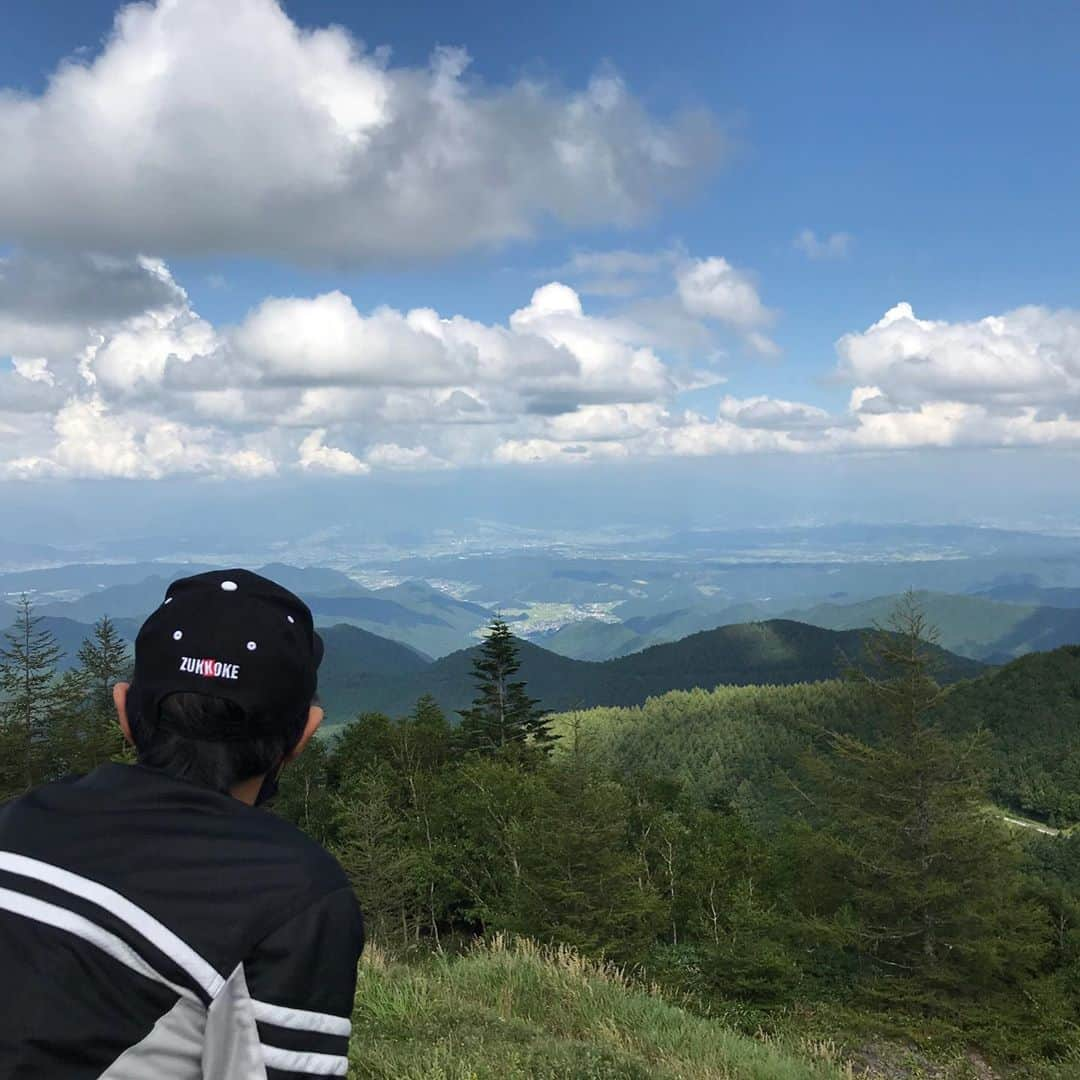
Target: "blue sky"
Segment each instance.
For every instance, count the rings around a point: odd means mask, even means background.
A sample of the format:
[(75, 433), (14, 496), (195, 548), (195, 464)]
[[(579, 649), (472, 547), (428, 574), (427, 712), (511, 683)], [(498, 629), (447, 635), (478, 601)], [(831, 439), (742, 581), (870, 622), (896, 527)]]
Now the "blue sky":
[[(526, 476), (536, 466), (668, 463), (692, 493), (701, 458), (729, 476), (750, 456), (862, 457), (858, 470), (888, 488), (903, 471), (938, 478), (933, 511), (960, 462), (1017, 453), (1019, 473), (1055, 477), (1065, 497), (1080, 436), (1080, 325), (1075, 204), (1080, 158), (1073, 134), (1080, 76), (1073, 54), (1080, 14), (1074, 4), (740, 4), (554, 4), (527, 11), (492, 3), (367, 5), (237, 0), (235, 34), (222, 33), (202, 0), (165, 2), (111, 31), (117, 4), (47, 0), (7, 11), (0, 56), (0, 135), (18, 150), (0, 177), (0, 375), (0, 481), (42, 494), (73, 478), (185, 484), (227, 475), (285, 488), (307, 475), (347, 486), (432, 470), (464, 489), (491, 467)], [(52, 283), (59, 305), (77, 273), (86, 311), (28, 310), (26, 281)], [(460, 332), (371, 319), (380, 305), (469, 321)], [(472, 62), (442, 77), (428, 65), (436, 48), (463, 47)], [(437, 118), (411, 95), (433, 93), (443, 77), (454, 103)], [(369, 171), (407, 159), (409, 181), (388, 190)], [(325, 85), (311, 32), (334, 25)], [(277, 133), (259, 102), (308, 118)], [(570, 163), (550, 164), (583, 107)], [(266, 93), (245, 95), (245, 66), (256, 63)], [(83, 77), (49, 82), (65, 57), (83, 66)], [(822, 514), (841, 508), (822, 465)], [(575, 290), (535, 298), (533, 290), (555, 280)], [(340, 165), (341, 186), (322, 183)]]

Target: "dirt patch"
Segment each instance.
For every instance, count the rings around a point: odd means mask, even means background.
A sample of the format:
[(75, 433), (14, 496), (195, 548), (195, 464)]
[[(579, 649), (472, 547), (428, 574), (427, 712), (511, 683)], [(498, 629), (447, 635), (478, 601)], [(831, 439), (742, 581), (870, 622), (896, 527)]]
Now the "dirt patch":
[(862, 1045), (846, 1055), (854, 1076), (868, 1080), (1004, 1080), (1004, 1075), (996, 1071), (981, 1055), (973, 1051), (958, 1055), (947, 1062), (933, 1061), (911, 1044), (875, 1040)]

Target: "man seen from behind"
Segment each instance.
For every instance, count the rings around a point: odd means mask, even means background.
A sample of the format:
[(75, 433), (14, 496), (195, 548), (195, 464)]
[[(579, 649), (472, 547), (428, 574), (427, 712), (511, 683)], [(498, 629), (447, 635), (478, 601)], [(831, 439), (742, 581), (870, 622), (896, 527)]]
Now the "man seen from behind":
[(273, 793), (282, 767), (302, 751), (323, 719), (314, 697), (322, 647), (307, 606), (290, 592), (254, 573), (232, 569), (177, 580), (138, 633), (132, 684), (119, 684), (114, 695), (121, 728), (136, 752), (137, 765), (105, 764), (87, 775), (44, 785), (0, 808), (0, 1080), (296, 1080), (345, 1075), (357, 964), (363, 945), (363, 921), (350, 885), (336, 860), (292, 825), (256, 807)]

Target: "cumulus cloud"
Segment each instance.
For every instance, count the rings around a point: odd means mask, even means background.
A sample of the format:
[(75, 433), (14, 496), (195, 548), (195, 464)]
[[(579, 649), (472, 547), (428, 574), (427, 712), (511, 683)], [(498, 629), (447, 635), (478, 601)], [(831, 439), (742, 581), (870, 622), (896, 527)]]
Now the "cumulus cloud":
[[(574, 288), (559, 280), (545, 283), (503, 321), (485, 322), (428, 308), (362, 310), (343, 292), (265, 299), (236, 325), (214, 325), (201, 317), (163, 262), (135, 259), (103, 265), (102, 286), (145, 291), (142, 310), (114, 298), (86, 304), (85, 322), (47, 321), (47, 305), (33, 311), (44, 337), (61, 325), (71, 340), (47, 353), (10, 355), (0, 375), (0, 474), (13, 477), (90, 476), (158, 478), (174, 474), (257, 477), (288, 469), (358, 477), (376, 470), (428, 469), (503, 463), (611, 461), (728, 454), (880, 451), (923, 447), (1080, 445), (1080, 312), (1027, 308), (971, 322), (921, 320), (907, 304), (898, 304), (871, 326), (840, 339), (834, 380), (848, 383), (848, 398), (834, 406), (765, 394), (708, 396), (721, 377), (709, 362), (675, 364), (661, 342), (672, 339), (635, 309), (597, 315)], [(668, 293), (655, 303), (679, 306), (685, 319), (722, 323), (749, 336), (772, 318), (751, 281), (724, 259), (681, 257), (666, 270)]]
[(761, 396), (744, 399), (726, 396), (719, 403), (718, 415), (741, 427), (764, 430), (819, 430), (837, 426), (837, 421), (827, 410), (806, 404)]
[(0, 96), (0, 230), (19, 241), (115, 252), (240, 253), (351, 263), (425, 258), (527, 236), (542, 218), (574, 225), (628, 225), (712, 168), (724, 143), (708, 115), (654, 118), (614, 73), (600, 72), (582, 89), (567, 90), (531, 79), (494, 87), (467, 76), (469, 58), (462, 49), (439, 48), (424, 69), (391, 65), (388, 50), (367, 51), (342, 28), (301, 29), (274, 0), (162, 0), (123, 7), (102, 52), (87, 63), (73, 58), (57, 68), (43, 94)]
[(794, 247), (813, 260), (842, 259), (849, 255), (853, 245), (853, 237), (845, 232), (838, 232), (819, 238), (812, 229), (802, 229), (793, 240)]
[(343, 474), (356, 475), (369, 472), (371, 468), (349, 452), (338, 448), (329, 447), (324, 444), (326, 429), (316, 429), (303, 439), (299, 446), (298, 456), (299, 464), (303, 469)]
[(425, 446), (406, 447), (393, 443), (379, 443), (370, 448), (366, 455), (366, 459), (370, 464), (380, 468), (401, 469), (430, 469), (447, 467), (448, 463), (435, 455)]
[(140, 477), (157, 478), (168, 473), (194, 471), (209, 465), (209, 453), (198, 433), (194, 438), (179, 425), (162, 420), (144, 424), (132, 418), (112, 415), (99, 397), (72, 401), (60, 408), (54, 419), (55, 445), (49, 456), (21, 458), (10, 463), (9, 472), (20, 473), (64, 474), (133, 478)]
[[(245, 472), (257, 476), (292, 437), (292, 467), (358, 475), (370, 469), (440, 468), (486, 460), (508, 430), (550, 430), (554, 442), (593, 437), (612, 444), (643, 431), (681, 391), (717, 382), (714, 371), (669, 367), (633, 320), (591, 314), (575, 290), (557, 281), (542, 286), (503, 323), (486, 323), (425, 308), (402, 311), (383, 306), (364, 313), (340, 290), (312, 297), (268, 298), (234, 326), (215, 327), (200, 317), (165, 265), (141, 258), (130, 265), (162, 287), (148, 292), (144, 311), (103, 303), (104, 315), (78, 327), (71, 341), (48, 356), (15, 358), (0, 382), (18, 390), (0, 397), (0, 413), (52, 412), (53, 440), (27, 430), (27, 441), (37, 449), (8, 461), (8, 473), (159, 477), (169, 472)], [(266, 436), (257, 460), (243, 442), (255, 432)]]
[[(18, 251), (0, 261), (0, 356), (11, 356), (14, 371), (27, 381), (58, 385), (75, 358), (82, 378), (89, 384), (100, 383), (103, 388), (133, 392), (143, 383), (157, 384), (170, 358), (186, 360), (214, 349), (214, 331), (190, 307), (189, 298), (162, 261), (141, 256), (125, 258)], [(0, 410), (10, 403), (0, 399)]]
[(110, 323), (153, 309), (181, 302), (187, 297), (161, 261), (144, 257), (121, 258), (90, 253), (19, 251), (0, 259), (0, 318), (15, 319), (31, 324), (83, 326), (87, 323)]
[(310, 299), (270, 299), (263, 304), (239, 326), (233, 340), (240, 353), (253, 361), (266, 382), (311, 384), (315, 383), (387, 385), (446, 385), (468, 377), (467, 356), (435, 334), (423, 310), (405, 314), (389, 308), (381, 308), (365, 318), (343, 292), (335, 291)]
[(899, 406), (912, 407), (937, 399), (981, 405), (993, 411), (1007, 411), (1028, 406), (1057, 407), (1074, 414), (1080, 402), (1080, 312), (1028, 307), (974, 321), (950, 323), (917, 318), (910, 304), (901, 301), (864, 332), (845, 335), (838, 344), (839, 375), (857, 384), (877, 387), (883, 397)]
[(744, 334), (749, 345), (763, 355), (776, 355), (779, 351), (778, 347), (761, 330), (773, 322), (775, 315), (762, 302), (755, 285), (750, 277), (720, 256), (686, 262), (677, 274), (677, 288), (679, 297), (687, 312), (696, 317), (718, 321)]

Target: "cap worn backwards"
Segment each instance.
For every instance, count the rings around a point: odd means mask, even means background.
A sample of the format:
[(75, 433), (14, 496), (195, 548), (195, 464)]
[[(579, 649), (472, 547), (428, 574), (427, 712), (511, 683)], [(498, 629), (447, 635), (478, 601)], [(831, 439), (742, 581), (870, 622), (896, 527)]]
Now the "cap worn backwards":
[(143, 716), (157, 718), (162, 699), (174, 693), (194, 693), (223, 698), (240, 707), (246, 717), (242, 728), (219, 733), (222, 740), (291, 734), (314, 697), (324, 644), (315, 630), (310, 609), (297, 596), (267, 578), (243, 569), (208, 572), (178, 580), (169, 586), (164, 601), (144, 623), (136, 639), (134, 687)]

